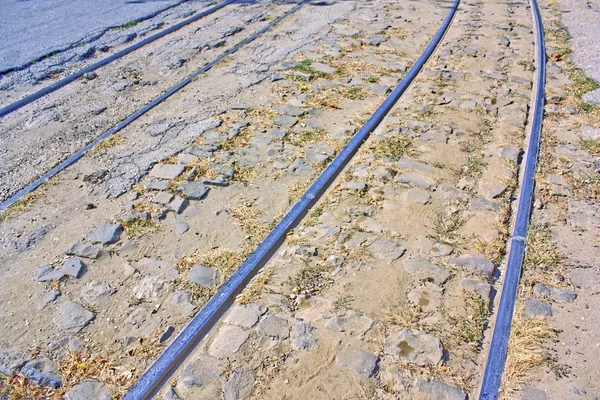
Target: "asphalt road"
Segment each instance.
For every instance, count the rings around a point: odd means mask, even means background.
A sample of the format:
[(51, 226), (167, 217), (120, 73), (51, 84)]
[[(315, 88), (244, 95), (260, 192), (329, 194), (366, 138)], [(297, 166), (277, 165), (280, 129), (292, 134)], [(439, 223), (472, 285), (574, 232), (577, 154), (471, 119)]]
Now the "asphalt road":
[(181, 2), (181, 0), (0, 0), (0, 72), (21, 66), (52, 52), (70, 47), (71, 45), (93, 37), (110, 27), (120, 26), (134, 20), (148, 16)]

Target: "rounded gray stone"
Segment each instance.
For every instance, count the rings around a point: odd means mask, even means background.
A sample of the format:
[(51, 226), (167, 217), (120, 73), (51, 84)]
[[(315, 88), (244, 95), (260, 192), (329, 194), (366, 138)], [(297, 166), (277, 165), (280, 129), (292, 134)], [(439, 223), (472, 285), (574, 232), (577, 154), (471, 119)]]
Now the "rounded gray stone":
[(86, 380), (77, 384), (70, 390), (66, 393), (65, 398), (67, 400), (111, 400), (110, 394), (103, 384), (95, 380)]
[(87, 235), (87, 239), (92, 243), (111, 244), (116, 243), (120, 238), (121, 233), (123, 232), (122, 226), (119, 224), (112, 224), (107, 222), (99, 225), (95, 228)]
[(338, 365), (355, 373), (369, 377), (373, 376), (376, 372), (379, 359), (376, 355), (357, 348), (348, 346), (336, 354), (335, 360)]

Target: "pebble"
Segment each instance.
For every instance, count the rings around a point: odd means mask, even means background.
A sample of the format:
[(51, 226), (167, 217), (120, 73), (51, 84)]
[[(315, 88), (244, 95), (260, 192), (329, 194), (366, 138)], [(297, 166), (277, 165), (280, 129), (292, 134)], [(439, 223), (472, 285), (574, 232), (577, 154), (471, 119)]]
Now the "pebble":
[(430, 365), (436, 365), (443, 359), (444, 349), (439, 339), (431, 335), (421, 331), (416, 331), (406, 328), (399, 332), (393, 333), (385, 340), (384, 352), (404, 360), (415, 363), (421, 366)]
[(547, 400), (549, 399), (546, 393), (543, 391), (528, 385), (524, 385), (521, 389), (520, 396), (521, 400)]
[(120, 236), (123, 231), (121, 224), (113, 224), (106, 222), (99, 225), (92, 230), (87, 236), (87, 240), (93, 243), (100, 243), (104, 245), (113, 244), (120, 240)]
[(59, 330), (68, 333), (77, 333), (84, 329), (95, 317), (94, 313), (87, 310), (75, 302), (69, 301), (65, 301), (60, 307), (54, 319), (54, 323)]
[(354, 347), (348, 346), (336, 354), (335, 361), (340, 366), (361, 375), (368, 377), (372, 377), (376, 372), (379, 359), (375, 354), (368, 352), (362, 350)]

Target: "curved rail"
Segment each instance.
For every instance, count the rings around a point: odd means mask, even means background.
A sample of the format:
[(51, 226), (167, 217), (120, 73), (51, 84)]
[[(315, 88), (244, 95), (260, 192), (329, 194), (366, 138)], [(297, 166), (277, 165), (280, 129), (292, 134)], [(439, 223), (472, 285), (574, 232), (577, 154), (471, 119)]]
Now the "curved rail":
[(238, 0), (226, 0), (218, 4), (170, 27), (163, 30), (147, 38), (94, 63), (75, 72), (63, 78), (56, 82), (4, 107), (0, 108), (0, 118), (4, 117), (9, 114), (49, 94), (63, 87), (81, 77), (86, 73), (91, 72), (116, 60), (150, 43), (167, 35), (220, 9)]
[[(102, 134), (51, 169), (0, 204), (0, 212), (9, 207), (20, 199), (38, 189), (42, 184), (79, 160), (90, 150), (99, 143), (121, 130), (169, 97), (187, 85), (198, 76), (208, 71), (214, 66), (236, 52), (244, 46), (250, 43), (276, 25), (288, 16), (296, 12), (298, 9), (311, 0), (303, 0), (302, 2), (249, 37), (228, 50), (215, 59), (172, 87), (164, 93), (157, 97), (116, 125)], [(235, 0), (226, 0), (230, 2)]]
[(258, 271), (264, 266), (284, 241), (287, 235), (307, 214), (310, 209), (327, 190), (367, 139), (377, 127), (414, 80), (445, 34), (455, 14), (460, 0), (453, 0), (452, 6), (439, 29), (425, 50), (406, 75), (383, 103), (321, 174), (300, 199), (257, 248), (180, 333), (158, 358), (146, 371), (124, 397), (123, 400), (139, 400), (152, 398), (168, 380), (189, 354), (232, 303), (235, 297)]
[(544, 92), (546, 76), (546, 58), (543, 25), (541, 19), (540, 11), (536, 0), (530, 0), (534, 27), (537, 56), (536, 67), (537, 74), (532, 107), (533, 113), (530, 131), (530, 137), (526, 154), (522, 185), (519, 197), (515, 226), (513, 232), (498, 311), (480, 393), (480, 400), (493, 400), (497, 399), (501, 383), (507, 353), (512, 321), (524, 256), (526, 249), (526, 240), (534, 192), (535, 178), (543, 118), (544, 108)]

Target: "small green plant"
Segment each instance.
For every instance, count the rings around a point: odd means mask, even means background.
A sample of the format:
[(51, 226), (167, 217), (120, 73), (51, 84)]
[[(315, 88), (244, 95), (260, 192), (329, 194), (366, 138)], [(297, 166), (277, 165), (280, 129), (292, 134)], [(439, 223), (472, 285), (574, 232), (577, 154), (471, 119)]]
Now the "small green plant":
[(313, 68), (311, 67), (312, 63), (312, 60), (308, 59), (303, 59), (305, 60), (300, 61), (298, 65), (296, 65), (293, 69), (304, 73), (313, 75), (317, 74), (317, 71)]
[(376, 157), (381, 158), (385, 157), (390, 158), (393, 160), (398, 160), (406, 156), (414, 154), (413, 143), (412, 139), (406, 135), (397, 135), (392, 137), (381, 140), (375, 141), (370, 145), (369, 149), (374, 153)]
[(485, 160), (481, 157), (469, 155), (467, 161), (467, 163), (464, 168), (465, 173), (469, 176), (473, 178), (479, 177), (482, 173), (487, 164)]
[(122, 223), (123, 228), (126, 233), (128, 237), (132, 238), (138, 236), (144, 232), (149, 231), (154, 231), (158, 229), (158, 225), (154, 221), (141, 218), (135, 218)]
[(369, 76), (366, 80), (368, 81), (366, 82), (373, 83), (377, 83), (379, 81), (379, 77), (373, 75)]
[(460, 341), (470, 344), (475, 349), (480, 349), (485, 328), (490, 314), (489, 307), (489, 303), (478, 294), (468, 293), (465, 300), (464, 307), (464, 315), (457, 317), (450, 317), (449, 320), (456, 330), (456, 335)]

